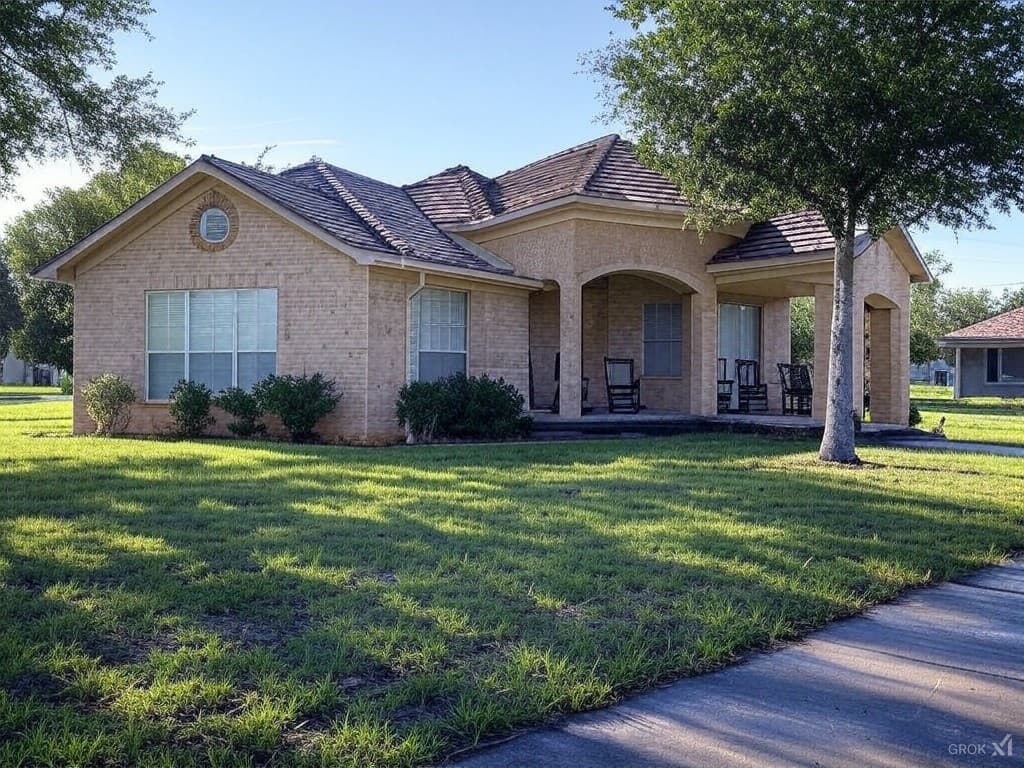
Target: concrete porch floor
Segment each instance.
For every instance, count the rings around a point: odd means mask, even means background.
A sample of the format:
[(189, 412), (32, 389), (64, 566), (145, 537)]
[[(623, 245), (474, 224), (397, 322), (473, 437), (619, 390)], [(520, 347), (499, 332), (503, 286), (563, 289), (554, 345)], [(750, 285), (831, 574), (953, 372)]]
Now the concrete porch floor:
[[(637, 413), (609, 413), (605, 408), (596, 408), (576, 419), (567, 418), (546, 410), (531, 411), (536, 432), (578, 432), (599, 434), (628, 433), (634, 432), (664, 434), (672, 432), (729, 431), (780, 433), (819, 436), (824, 427), (823, 422), (807, 416), (787, 415), (778, 412), (756, 413), (725, 413), (712, 416), (701, 416), (666, 410), (644, 409)], [(875, 435), (906, 432), (909, 428), (899, 425), (867, 422), (862, 425), (862, 435)]]

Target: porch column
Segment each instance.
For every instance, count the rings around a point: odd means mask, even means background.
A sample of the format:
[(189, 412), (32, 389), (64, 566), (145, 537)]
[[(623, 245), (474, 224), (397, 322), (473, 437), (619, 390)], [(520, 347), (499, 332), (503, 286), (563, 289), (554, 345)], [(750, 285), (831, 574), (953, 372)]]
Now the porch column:
[(762, 307), (762, 326), (763, 330), (761, 370), (762, 381), (768, 385), (768, 406), (772, 410), (782, 407), (781, 392), (781, 385), (777, 363), (789, 363), (791, 359), (791, 307), (789, 298), (766, 300)]
[(819, 285), (815, 287), (814, 334), (814, 358), (812, 412), (812, 417), (817, 420), (824, 420), (826, 412), (828, 383), (828, 370), (832, 314), (833, 290), (831, 285)]
[(871, 309), (871, 409), (873, 421), (894, 424), (906, 424), (908, 420), (909, 402), (909, 341), (905, 346), (903, 339), (909, 337), (908, 321), (904, 323), (906, 313), (897, 308), (892, 309)]
[(560, 329), (559, 416), (564, 419), (577, 419), (581, 417), (582, 335), (582, 287), (573, 281), (566, 280), (560, 287)]
[(718, 336), (717, 293), (713, 288), (706, 292), (690, 294), (690, 336), (689, 340), (690, 396), (689, 412), (698, 415), (714, 415), (717, 411), (717, 356)]
[(858, 415), (863, 419), (864, 411), (865, 377), (866, 363), (866, 335), (868, 331), (866, 323), (868, 309), (865, 304), (863, 297), (858, 297), (855, 293), (854, 306), (853, 371), (854, 378), (853, 385), (853, 406)]

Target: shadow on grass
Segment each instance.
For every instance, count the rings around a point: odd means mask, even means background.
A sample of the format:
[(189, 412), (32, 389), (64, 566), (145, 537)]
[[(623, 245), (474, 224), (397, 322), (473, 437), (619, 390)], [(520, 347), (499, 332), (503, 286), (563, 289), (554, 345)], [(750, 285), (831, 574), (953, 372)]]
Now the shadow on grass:
[[(910, 469), (850, 473), (813, 464), (805, 442), (696, 436), (638, 442), (367, 450), (208, 442), (71, 440), (55, 455), (23, 455), (0, 465), (5, 501), (0, 567), (5, 585), (0, 604), (0, 681), (8, 693), (0, 708), (0, 729), (20, 736), (0, 746), (0, 756), (68, 762), (89, 742), (96, 761), (289, 761), (332, 759), (397, 764), (428, 760), (477, 740), (565, 712), (597, 707), (656, 681), (715, 668), (742, 653), (801, 633), (917, 584), (963, 572), (1023, 544), (1021, 511), (982, 490), (937, 487), (932, 473)], [(1020, 499), (1024, 477), (1003, 472), (1008, 498)]]

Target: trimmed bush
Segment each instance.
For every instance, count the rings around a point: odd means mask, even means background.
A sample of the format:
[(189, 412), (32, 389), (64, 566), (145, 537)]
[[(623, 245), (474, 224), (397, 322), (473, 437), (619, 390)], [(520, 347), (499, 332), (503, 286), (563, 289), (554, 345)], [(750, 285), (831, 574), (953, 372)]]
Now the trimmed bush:
[(65, 374), (60, 377), (59, 384), (61, 394), (65, 395), (69, 395), (73, 394), (73, 377), (67, 374)]
[(248, 438), (263, 434), (266, 430), (266, 425), (259, 421), (264, 412), (256, 395), (240, 388), (232, 387), (223, 391), (214, 398), (214, 404), (236, 419), (228, 424), (227, 429), (240, 438)]
[(426, 441), (449, 438), (467, 438), (508, 439), (529, 434), (532, 428), (532, 418), (523, 414), (525, 400), (515, 387), (500, 378), (496, 380), (487, 376), (471, 377), (459, 373), (433, 382), (415, 382), (405, 385), (400, 392), (396, 408), (399, 422), (415, 440)]
[(215, 423), (214, 417), (210, 414), (213, 398), (213, 394), (210, 388), (204, 384), (180, 379), (171, 390), (169, 412), (173, 422), (173, 431), (176, 436), (186, 438), (193, 438), (201, 436), (209, 426)]
[(110, 372), (100, 374), (88, 381), (82, 389), (86, 412), (96, 425), (96, 434), (107, 436), (124, 433), (130, 422), (130, 406), (136, 399), (136, 395), (130, 384), (121, 376)]
[(308, 376), (270, 375), (255, 385), (254, 392), (258, 405), (264, 412), (277, 416), (288, 431), (293, 442), (310, 442), (319, 438), (314, 430), (317, 423), (335, 408), (342, 395), (337, 389), (335, 380), (326, 378), (319, 372)]
[(909, 407), (909, 416), (908, 420), (909, 426), (915, 426), (921, 423), (922, 417), (917, 406), (912, 403)]

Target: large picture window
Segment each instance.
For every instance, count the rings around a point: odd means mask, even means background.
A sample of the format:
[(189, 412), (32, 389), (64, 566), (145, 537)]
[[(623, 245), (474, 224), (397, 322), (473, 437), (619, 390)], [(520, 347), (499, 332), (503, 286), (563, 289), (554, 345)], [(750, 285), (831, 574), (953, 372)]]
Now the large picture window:
[(1024, 348), (989, 348), (987, 352), (986, 383), (1024, 383)]
[(458, 372), (467, 373), (467, 293), (431, 288), (423, 288), (411, 298), (409, 359), (410, 378), (415, 381), (433, 381)]
[(276, 371), (277, 309), (277, 291), (273, 289), (245, 290), (169, 291), (146, 293), (147, 311), (147, 400), (167, 400), (172, 387), (182, 378), (208, 385), (215, 393), (234, 385), (249, 390), (258, 380)]
[(677, 303), (655, 303), (644, 305), (643, 341), (644, 345), (643, 367), (645, 376), (678, 377), (682, 375), (682, 305)]

